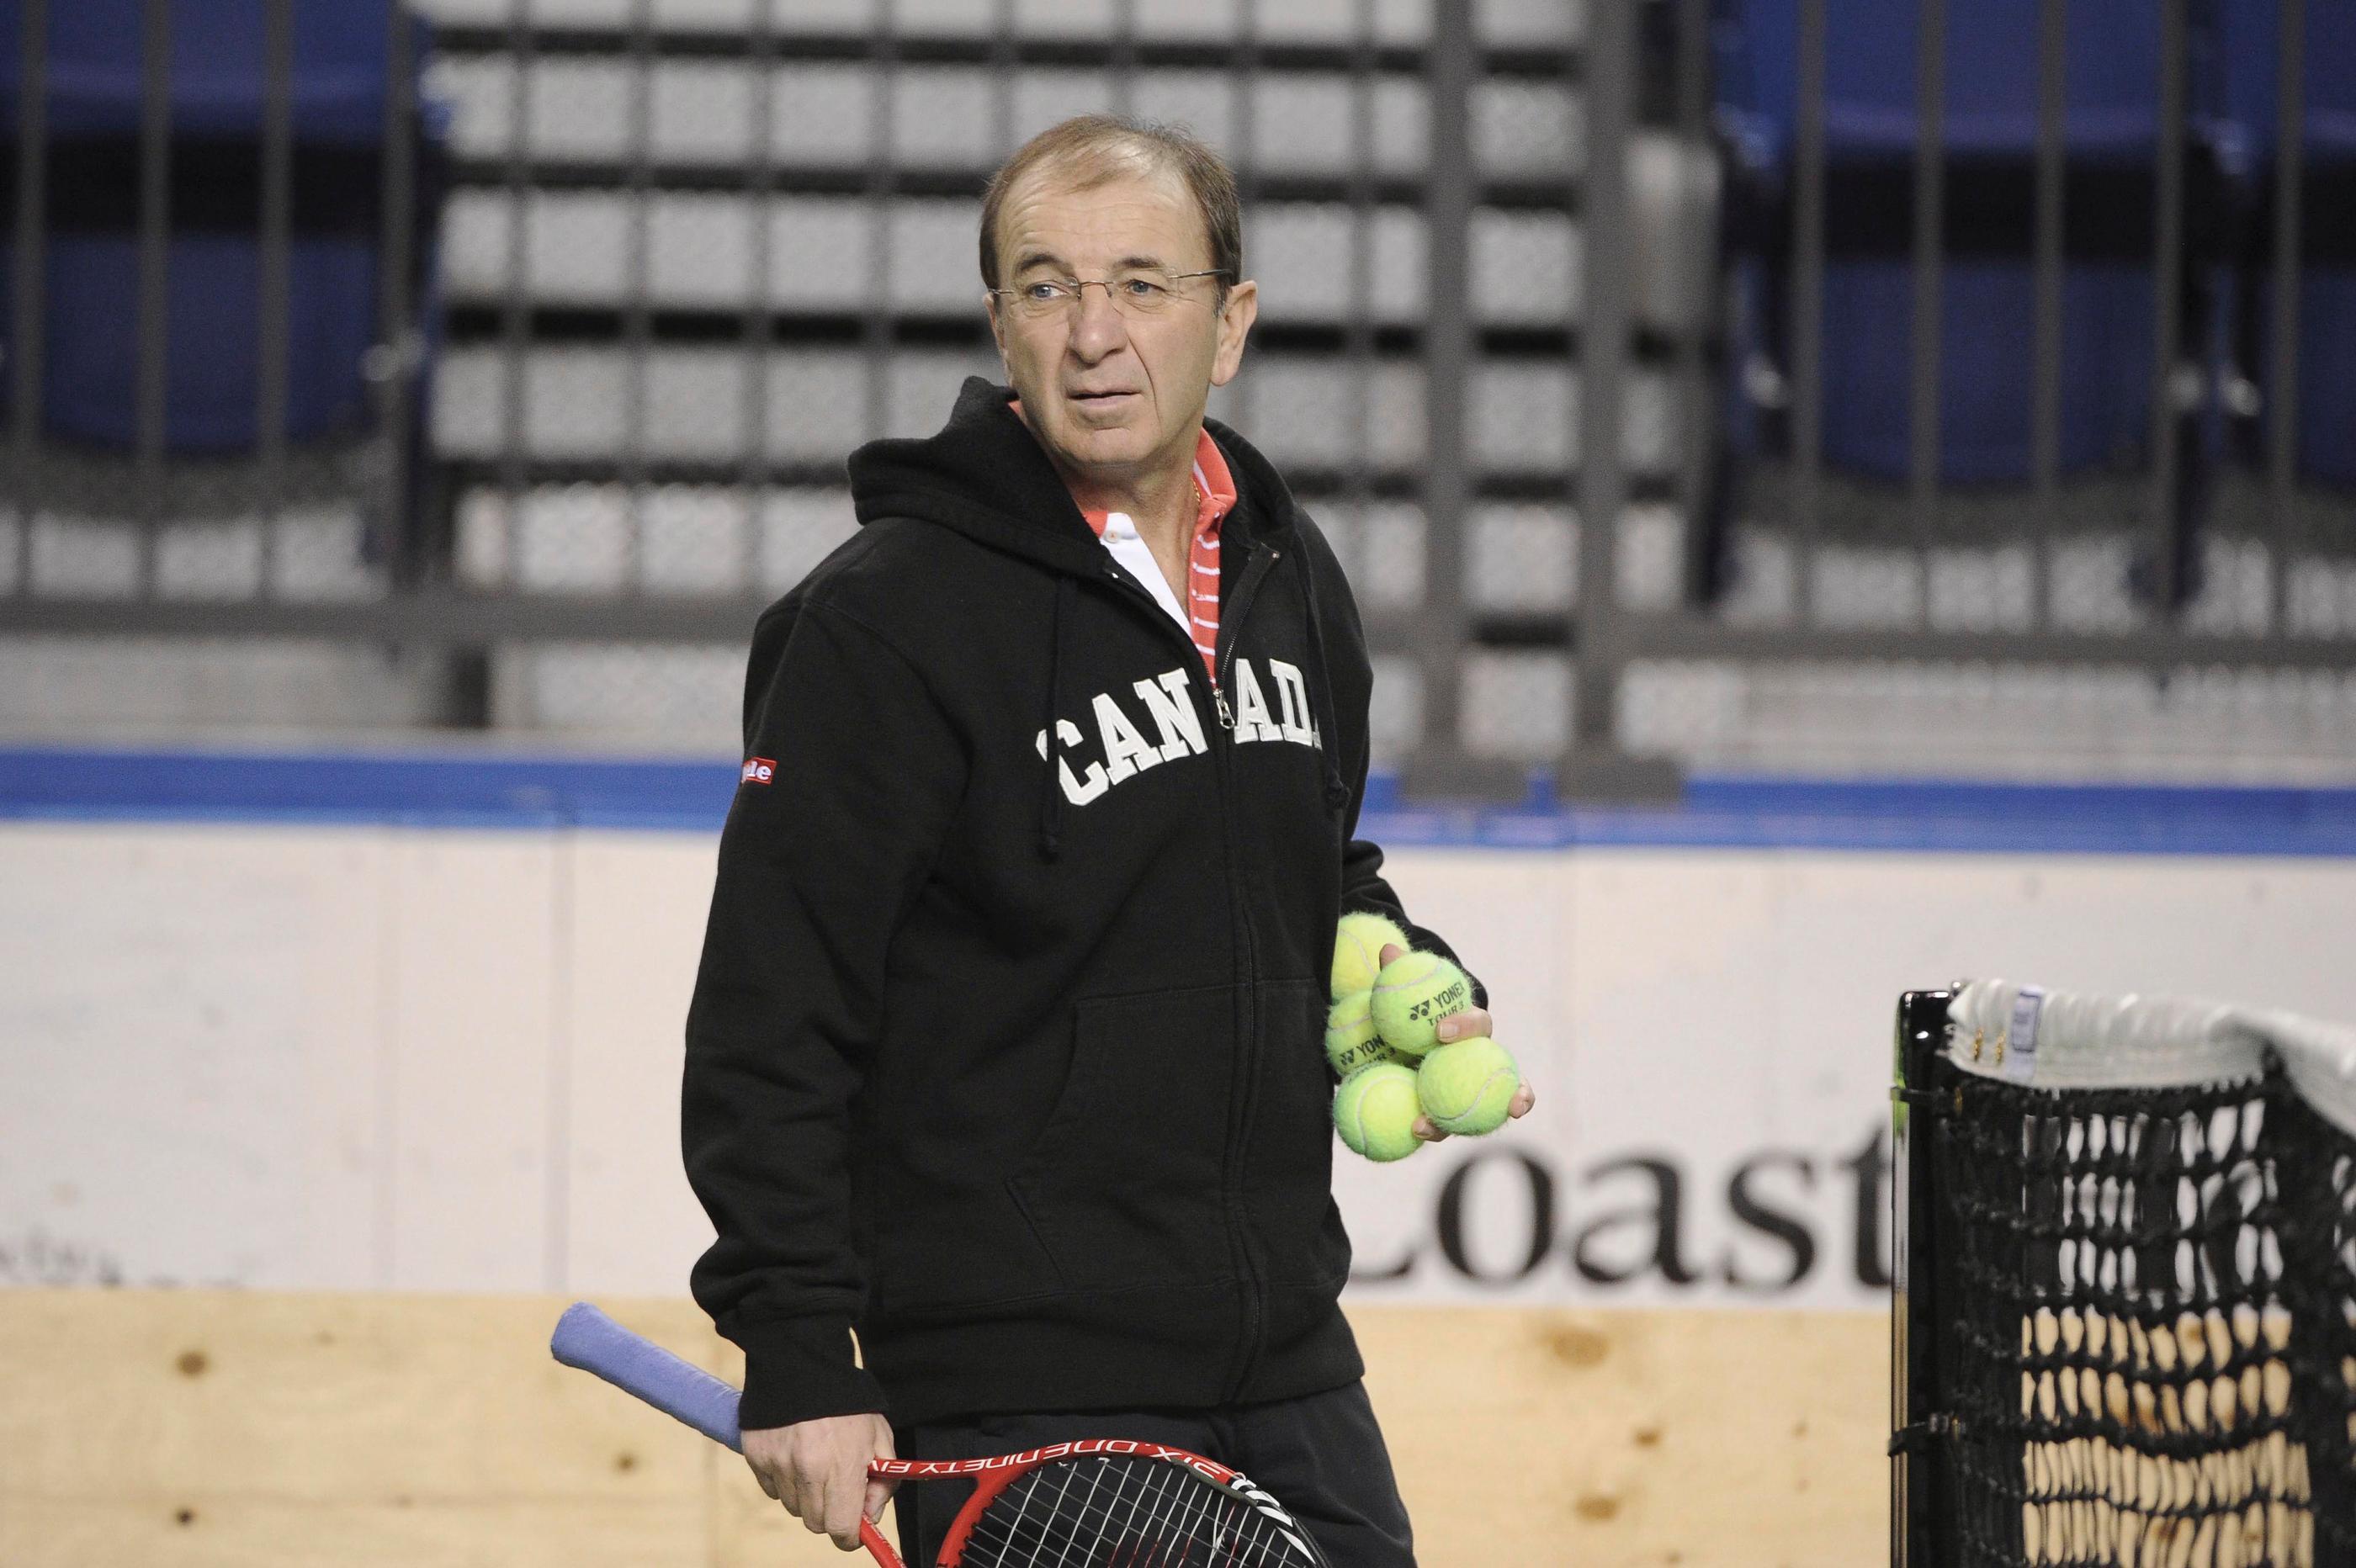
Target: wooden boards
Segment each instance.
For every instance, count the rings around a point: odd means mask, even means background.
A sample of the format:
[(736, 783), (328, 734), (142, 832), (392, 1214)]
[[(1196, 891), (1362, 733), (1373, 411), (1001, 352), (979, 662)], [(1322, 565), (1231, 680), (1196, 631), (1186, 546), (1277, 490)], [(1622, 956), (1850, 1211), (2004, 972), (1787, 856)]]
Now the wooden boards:
[[(546, 1336), (563, 1302), (555, 1296), (273, 1294), (215, 1291), (0, 1290), (0, 1562), (16, 1568), (319, 1563), (587, 1568), (661, 1563), (748, 1568), (848, 1562), (765, 1498), (734, 1456), (546, 1356)], [(1886, 1550), (1887, 1321), (1874, 1314), (1395, 1307), (1354, 1313), (1426, 1568), (1524, 1563), (1804, 1566), (1872, 1561)], [(620, 1320), (734, 1381), (742, 1366), (691, 1302), (603, 1300)]]

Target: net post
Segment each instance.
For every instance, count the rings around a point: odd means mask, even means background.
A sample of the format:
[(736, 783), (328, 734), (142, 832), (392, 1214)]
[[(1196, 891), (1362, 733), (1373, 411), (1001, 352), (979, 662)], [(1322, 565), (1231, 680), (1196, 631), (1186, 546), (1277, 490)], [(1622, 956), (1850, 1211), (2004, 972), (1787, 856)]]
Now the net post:
[(1944, 1435), (1944, 1416), (1936, 1373), (1937, 1247), (1931, 1162), (1933, 1155), (1930, 1102), (1933, 1067), (1944, 1040), (1950, 990), (1907, 991), (1901, 997), (1897, 1013), (1892, 1109), (1891, 1389), (1891, 1568), (1931, 1568), (1941, 1560), (1933, 1527), (1940, 1514), (1935, 1497), (1939, 1478), (1931, 1440)]

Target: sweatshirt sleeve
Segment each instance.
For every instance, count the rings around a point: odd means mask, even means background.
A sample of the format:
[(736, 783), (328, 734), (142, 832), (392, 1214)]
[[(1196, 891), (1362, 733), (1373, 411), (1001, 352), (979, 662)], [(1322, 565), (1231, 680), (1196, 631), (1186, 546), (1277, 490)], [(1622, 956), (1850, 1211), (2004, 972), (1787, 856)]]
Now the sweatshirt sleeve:
[(1342, 912), (1374, 912), (1390, 918), (1407, 931), (1412, 946), (1419, 951), (1437, 953), (1466, 968), (1474, 1005), (1485, 1009), (1490, 1003), (1484, 985), (1462, 962), (1451, 945), (1437, 933), (1414, 923), (1406, 913), (1398, 896), (1380, 872), (1385, 854), (1376, 844), (1355, 835), (1368, 771), (1367, 746), (1363, 741), (1352, 778), (1344, 859)]
[(855, 1241), (848, 1157), (852, 1098), (865, 1078), (881, 1029), (887, 955), (892, 938), (929, 873), (964, 788), (966, 751), (916, 669), (866, 624), (824, 603), (789, 600), (765, 615), (755, 635), (745, 697), (746, 769), (722, 834), (712, 901), (686, 1029), (680, 1125), (686, 1173), (717, 1234), (691, 1273), (691, 1294), (748, 1359), (739, 1420), (747, 1430), (887, 1408), (880, 1385), (854, 1362), (851, 1326), (865, 1299), (866, 1274)]
[(1372, 673), (1361, 621), (1346, 578), (1321, 531), (1312, 533), (1327, 568), (1320, 592), (1323, 616), (1330, 623), (1326, 641), (1352, 666), (1355, 688), (1369, 694), (1341, 727), (1355, 738), (1355, 753), (1344, 761), (1344, 772), (1349, 786), (1340, 906), (1342, 912), (1372, 912), (1386, 915), (1406, 930), (1415, 949), (1437, 953), (1467, 968), (1475, 1005), (1485, 1009), (1490, 1004), (1485, 987), (1442, 937), (1409, 920), (1398, 895), (1381, 873), (1385, 854), (1377, 844), (1356, 836), (1371, 758), (1370, 705)]

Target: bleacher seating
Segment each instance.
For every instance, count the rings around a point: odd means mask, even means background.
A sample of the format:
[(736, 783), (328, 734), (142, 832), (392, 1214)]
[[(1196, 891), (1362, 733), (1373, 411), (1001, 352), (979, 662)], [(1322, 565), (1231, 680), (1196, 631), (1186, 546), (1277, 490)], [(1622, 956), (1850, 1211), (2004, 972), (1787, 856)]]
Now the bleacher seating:
[[(1948, 484), (2020, 483), (2031, 476), (2035, 309), (2033, 173), (2039, 108), (2038, 0), (1976, 0), (1948, 8), (1944, 69), (1945, 229), (1939, 375), (1940, 481)], [(2064, 149), (2067, 202), (2061, 326), (2060, 466), (2064, 474), (2135, 464), (2149, 445), (2154, 322), (2153, 213), (2161, 42), (2159, 9), (2144, 0), (2072, 0), (2067, 12)], [(1829, 0), (1826, 52), (1826, 252), (1823, 303), (1824, 461), (1850, 473), (1895, 480), (1911, 471), (1912, 163), (1919, 123), (1917, 7), (1878, 0)], [(1798, 0), (1716, 0), (1719, 115), (1741, 212), (1731, 250), (1746, 304), (1734, 325), (1733, 363), (1790, 368), (1785, 335), (1797, 91)], [(2192, 263), (2187, 270), (2183, 356), (2200, 357), (2222, 193), (2241, 155), (2221, 108), (2211, 17), (2194, 5), (2186, 187)], [(1766, 445), (1751, 412), (1730, 409), (1731, 440)], [(2205, 443), (2182, 443), (2188, 495), (2196, 485)]]
[[(265, 41), (263, 0), (180, 0), (173, 5), (169, 86), (172, 133), (164, 447), (176, 455), (232, 455), (257, 446), (262, 261), (261, 229)], [(142, 0), (80, 0), (48, 5), (48, 209), (44, 250), (43, 419), (47, 437), (103, 451), (131, 448), (138, 435), (139, 312), (139, 143), (144, 90)], [(297, 443), (355, 434), (369, 420), (369, 354), (378, 343), (390, 11), (387, 0), (294, 5), (287, 436)], [(23, 0), (0, 0), (0, 177), (13, 181), (23, 82)], [(422, 158), (413, 253), (396, 261), (423, 290), (439, 198), (431, 155)], [(14, 233), (0, 240), (0, 334), (13, 330), (16, 249)], [(429, 155), (442, 131), (431, 104), (417, 120), (419, 147)], [(412, 31), (421, 76), (427, 43), (422, 23)], [(435, 315), (428, 300), (415, 315), (429, 328)]]
[[(2299, 468), (2307, 476), (2346, 486), (2356, 481), (2356, 14), (2344, 5), (2308, 0), (2304, 19), (2303, 209), (2297, 382), (2296, 449)], [(2248, 261), (2236, 347), (2255, 386), (2269, 387), (2272, 278), (2273, 193), (2279, 163), (2279, 0), (2224, 0), (2222, 32), (2231, 111), (2254, 149), (2255, 199), (2247, 213)]]

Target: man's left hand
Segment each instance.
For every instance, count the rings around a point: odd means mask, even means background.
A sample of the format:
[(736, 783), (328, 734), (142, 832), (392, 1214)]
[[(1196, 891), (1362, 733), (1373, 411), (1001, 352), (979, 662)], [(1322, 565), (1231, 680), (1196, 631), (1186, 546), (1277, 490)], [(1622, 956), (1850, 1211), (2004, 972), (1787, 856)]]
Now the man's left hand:
[[(1439, 1021), (1436, 1031), (1442, 1044), (1468, 1038), (1491, 1036), (1493, 1028), (1492, 1016), (1486, 1008), (1470, 1008), (1448, 1016)], [(1508, 1115), (1515, 1119), (1526, 1115), (1535, 1105), (1535, 1089), (1525, 1076), (1509, 1104)], [(1426, 1115), (1419, 1115), (1411, 1127), (1415, 1136), (1425, 1141), (1439, 1141), (1451, 1136), (1435, 1125)], [(1378, 959), (1386, 966), (1408, 950), (1396, 944), (1385, 944)]]

